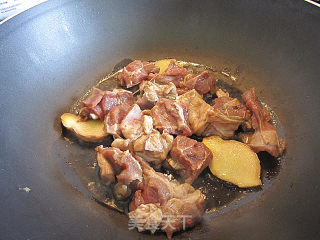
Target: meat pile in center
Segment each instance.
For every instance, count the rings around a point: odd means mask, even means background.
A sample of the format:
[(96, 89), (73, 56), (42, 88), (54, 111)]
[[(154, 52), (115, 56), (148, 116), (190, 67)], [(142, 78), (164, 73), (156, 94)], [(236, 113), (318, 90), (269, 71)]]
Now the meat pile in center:
[[(100, 119), (104, 121), (105, 131), (113, 136), (114, 140), (111, 146), (105, 148), (101, 145), (96, 148), (96, 159), (100, 168), (101, 181), (106, 185), (113, 184), (116, 197), (121, 200), (132, 199), (129, 208), (129, 215), (130, 219), (140, 231), (149, 230), (153, 232), (160, 229), (166, 232), (167, 236), (171, 238), (174, 232), (193, 226), (201, 219), (204, 211), (204, 195), (198, 190), (194, 189), (191, 185), (194, 181), (209, 164), (213, 157), (211, 151), (202, 143), (190, 138), (190, 135), (205, 136), (219, 136), (225, 139), (231, 139), (240, 126), (246, 131), (240, 135), (243, 142), (249, 145), (255, 152), (266, 151), (273, 156), (281, 155), (285, 147), (285, 141), (278, 136), (275, 127), (270, 123), (271, 117), (270, 113), (258, 103), (254, 88), (242, 94), (243, 103), (216, 87), (216, 79), (207, 71), (194, 74), (172, 60), (166, 71), (160, 74), (159, 67), (152, 63), (134, 60), (117, 75), (120, 85), (130, 88), (139, 84), (139, 94), (135, 103), (132, 92), (121, 89), (116, 89), (112, 91), (103, 91), (94, 87), (91, 95), (82, 102), (82, 107), (79, 114), (83, 120), (92, 119)], [(162, 168), (170, 169), (177, 173), (179, 182), (160, 172), (155, 171)], [(203, 98), (203, 94), (217, 95), (212, 106), (206, 103)]]

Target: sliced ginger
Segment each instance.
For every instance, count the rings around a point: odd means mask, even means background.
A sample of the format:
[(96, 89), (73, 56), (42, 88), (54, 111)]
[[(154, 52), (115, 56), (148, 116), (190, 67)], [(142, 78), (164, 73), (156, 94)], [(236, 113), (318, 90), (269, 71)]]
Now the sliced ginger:
[(92, 142), (96, 142), (100, 141), (109, 135), (105, 132), (104, 127), (104, 123), (100, 120), (95, 120), (81, 121), (81, 119), (79, 116), (69, 113), (64, 113), (61, 117), (62, 124), (68, 129), (74, 132), (75, 133), (77, 137), (85, 141)]
[(154, 63), (156, 66), (160, 67), (160, 69), (159, 73), (161, 74), (165, 72), (168, 68), (169, 65), (171, 61), (173, 61), (177, 64), (176, 60), (174, 59), (162, 59), (164, 60), (159, 60)]
[(223, 180), (234, 184), (242, 188), (251, 187), (257, 186), (262, 184), (260, 177), (260, 170), (261, 172), (260, 162), (256, 153), (251, 150), (250, 147), (243, 143), (237, 141), (231, 140), (224, 140), (216, 136), (212, 136), (203, 139), (203, 143), (211, 150), (213, 154), (213, 158), (209, 166), (212, 173), (217, 177)]

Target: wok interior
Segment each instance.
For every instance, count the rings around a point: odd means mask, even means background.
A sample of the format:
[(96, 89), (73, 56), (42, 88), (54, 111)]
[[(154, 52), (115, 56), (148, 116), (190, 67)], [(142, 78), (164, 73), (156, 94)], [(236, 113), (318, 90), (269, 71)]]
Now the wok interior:
[[(227, 211), (221, 210), (220, 215), (206, 214), (201, 224), (191, 231), (177, 235), (177, 239), (190, 238), (264, 239), (312, 238), (316, 237), (319, 217), (317, 205), (319, 198), (317, 190), (319, 163), (316, 150), (319, 139), (317, 132), (320, 109), (314, 106), (320, 101), (318, 92), (320, 88), (318, 60), (320, 53), (315, 44), (320, 37), (315, 24), (320, 21), (318, 11), (303, 2), (283, 1), (279, 2), (269, 1), (254, 3), (250, 1), (238, 2), (198, 1), (141, 1), (56, 1), (52, 0), (1, 25), (0, 39), (1, 51), (0, 66), (4, 87), (1, 91), (2, 104), (1, 137), (2, 168), (5, 172), (0, 175), (1, 189), (5, 189), (0, 202), (6, 207), (2, 212), (3, 236), (15, 237), (36, 235), (40, 238), (50, 237), (60, 239), (64, 237), (90, 239), (94, 238), (149, 239), (150, 235), (140, 235), (135, 231), (128, 231), (125, 217), (90, 200), (85, 180), (79, 184), (79, 177), (75, 176), (72, 163), (69, 167), (60, 165), (73, 159), (81, 163), (84, 158), (90, 166), (94, 153), (88, 148), (75, 144), (71, 145), (75, 150), (65, 151), (67, 144), (61, 136), (57, 116), (69, 110), (69, 106), (93, 85), (113, 69), (114, 64), (126, 58), (150, 60), (171, 57), (215, 67), (219, 71), (239, 72), (240, 91), (256, 86), (258, 96), (276, 112), (283, 126), (288, 145), (286, 157), (282, 161), (282, 169), (270, 188), (252, 201), (244, 200), (240, 207), (236, 204)], [(28, 195), (18, 190), (18, 186), (29, 186), (32, 190)], [(158, 235), (151, 238), (163, 239), (165, 235)], [(69, 156), (70, 152), (75, 152), (76, 156)], [(13, 231), (19, 225), (19, 232)], [(96, 176), (93, 171), (89, 176)]]

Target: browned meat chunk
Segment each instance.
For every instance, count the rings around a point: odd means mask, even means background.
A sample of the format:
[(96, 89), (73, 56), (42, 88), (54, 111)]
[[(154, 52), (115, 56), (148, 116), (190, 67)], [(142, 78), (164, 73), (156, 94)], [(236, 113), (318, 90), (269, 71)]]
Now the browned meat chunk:
[[(100, 146), (96, 147), (97, 157), (98, 164), (100, 168), (100, 175), (105, 184), (110, 184), (112, 181), (111, 173), (113, 172), (118, 175), (116, 177), (118, 182), (115, 186), (115, 192), (118, 198), (120, 199), (129, 197), (131, 193), (131, 188), (137, 188), (138, 184), (142, 182), (142, 170), (139, 162), (127, 151), (123, 152), (117, 148), (111, 147), (104, 148), (101, 144)], [(110, 170), (110, 166), (112, 166), (112, 170)], [(108, 171), (106, 175), (106, 171)]]
[(94, 107), (99, 104), (103, 97), (105, 93), (104, 91), (97, 88), (93, 88), (92, 91), (91, 95), (82, 102), (82, 105), (88, 107)]
[(149, 230), (153, 234), (156, 230), (160, 230), (166, 232), (168, 238), (171, 239), (174, 232), (180, 231), (193, 226), (201, 220), (204, 210), (204, 197), (199, 190), (190, 189), (190, 192), (185, 192), (185, 195), (181, 198), (176, 197), (172, 198), (163, 206), (156, 204), (151, 203), (139, 205), (134, 211), (129, 212), (129, 223), (132, 223), (132, 226), (137, 226), (139, 232)]
[(209, 109), (207, 115), (207, 121), (208, 123), (206, 128), (202, 135), (205, 136), (219, 136), (223, 138), (229, 138), (233, 136), (235, 131), (237, 130), (240, 125), (250, 118), (250, 113), (246, 107), (246, 106), (241, 103), (238, 99), (227, 97), (219, 97), (214, 100), (215, 103), (214, 106)]
[(105, 148), (101, 145), (95, 148), (96, 152), (102, 154), (102, 155), (111, 165), (116, 174), (119, 174), (115, 177), (117, 177), (118, 182), (128, 185), (133, 182), (136, 181), (141, 182), (142, 180), (142, 170), (138, 161), (127, 151), (123, 152), (120, 150), (116, 148), (110, 147)]
[(216, 79), (211, 75), (209, 71), (204, 71), (202, 72), (194, 75), (192, 74), (187, 75), (184, 80), (184, 87), (190, 90), (194, 89), (200, 94), (204, 94), (208, 93), (213, 94), (216, 92)]
[(199, 93), (195, 90), (191, 90), (178, 97), (178, 101), (185, 105), (187, 107), (188, 111), (188, 122), (192, 130), (192, 133), (200, 136), (202, 134), (206, 127), (207, 123), (207, 111), (212, 107), (204, 101)]
[(148, 79), (148, 75), (151, 73), (158, 73), (160, 69), (155, 65), (152, 63), (147, 62), (143, 62), (139, 60), (135, 60), (123, 68), (122, 72), (117, 77), (121, 85), (121, 86), (125, 86), (129, 88), (138, 84), (142, 81)]
[(150, 134), (144, 135), (137, 139), (134, 143), (134, 149), (133, 147), (135, 154), (136, 154), (144, 159), (144, 160), (153, 164), (155, 168), (159, 168), (161, 163), (161, 162), (165, 160), (172, 146), (173, 138), (174, 137), (166, 133), (161, 134), (157, 131), (155, 130)]
[(150, 78), (161, 84), (169, 84), (170, 82), (174, 83), (178, 88), (180, 86), (180, 82), (182, 82), (183, 81), (185, 76), (188, 74), (188, 70), (185, 68), (179, 66), (174, 62), (176, 61), (171, 61), (169, 65), (167, 70), (162, 74), (150, 74), (149, 77)]
[(243, 93), (242, 97), (247, 107), (247, 108), (251, 110), (253, 114), (251, 120), (252, 128), (255, 130), (253, 134), (242, 134), (242, 140), (252, 148), (255, 152), (266, 151), (275, 157), (280, 156), (283, 152), (285, 148), (285, 140), (278, 137), (276, 129), (270, 122), (269, 124), (270, 118), (270, 114), (266, 114), (266, 110), (261, 107), (257, 100), (255, 89), (251, 89)]
[(108, 112), (104, 119), (104, 123), (105, 129), (108, 134), (112, 134), (115, 138), (123, 137), (120, 127), (120, 125), (122, 121), (128, 112), (130, 108), (130, 106), (126, 104), (122, 104), (114, 107)]
[(138, 96), (137, 103), (142, 109), (151, 109), (161, 98), (165, 98), (169, 99), (174, 100), (177, 98), (177, 94), (176, 87), (173, 83), (169, 82), (168, 84), (164, 85), (157, 84), (150, 81), (144, 81), (139, 85), (140, 91), (140, 96)]
[(192, 184), (193, 182), (199, 175), (209, 164), (212, 159), (212, 153), (209, 148), (208, 148), (202, 143), (187, 137), (183, 136), (178, 136), (173, 140), (172, 148), (170, 154), (173, 162), (178, 163), (175, 164), (169, 161), (169, 163), (174, 169), (177, 164), (179, 166), (177, 172), (186, 183)]
[(238, 129), (239, 125), (245, 122), (250, 117), (250, 113), (245, 106), (246, 105), (241, 104), (239, 100), (233, 98), (227, 97), (220, 97), (215, 99), (215, 104), (213, 107), (208, 104), (204, 101), (199, 93), (195, 90), (191, 90), (178, 97), (178, 101), (186, 105), (188, 110), (188, 121), (191, 127), (193, 133), (200, 136), (209, 136), (216, 135), (220, 136), (224, 138), (228, 138), (234, 135), (234, 131)]
[(143, 182), (141, 187), (140, 185), (140, 190), (136, 191), (133, 199), (129, 206), (129, 210), (131, 211), (135, 210), (138, 206), (142, 204), (153, 203), (158, 203), (163, 206), (168, 200), (174, 196), (175, 188), (180, 184), (176, 180), (172, 180), (167, 176), (162, 173), (156, 171), (147, 163), (143, 159), (138, 156), (135, 157), (139, 162), (142, 168), (143, 172)]
[(181, 230), (185, 230), (186, 228), (194, 226), (198, 222), (200, 221), (203, 215), (204, 211), (204, 196), (199, 190), (193, 191), (188, 192), (183, 198), (172, 198), (166, 203), (162, 209), (163, 216), (165, 216), (161, 224), (162, 228), (161, 229), (166, 232), (168, 238), (171, 239), (173, 233)]
[(178, 102), (163, 98), (152, 108), (151, 113), (152, 119), (153, 117), (154, 127), (162, 132), (165, 131), (171, 134), (179, 134), (183, 135), (188, 136), (192, 135), (192, 132), (187, 122), (188, 118), (187, 108), (182, 104)]
[(103, 119), (104, 117), (104, 112), (102, 111), (101, 104), (100, 104), (104, 96), (105, 92), (97, 88), (93, 88), (90, 96), (82, 102), (82, 107), (79, 112), (80, 117), (85, 120), (90, 119)]
[(120, 124), (120, 128), (124, 138), (129, 139), (136, 139), (142, 135), (143, 133), (143, 116), (142, 112), (140, 108), (137, 104), (133, 104), (135, 105), (132, 105)]
[(117, 138), (115, 139), (114, 140), (111, 145), (113, 147), (118, 148), (123, 151), (129, 150), (131, 153), (133, 150), (133, 143), (135, 142), (130, 139)]
[(100, 169), (100, 177), (103, 184), (108, 185), (109, 185), (115, 181), (114, 171), (112, 166), (103, 155), (102, 153), (98, 152), (96, 152), (96, 159), (98, 163), (98, 165)]
[(114, 89), (112, 92), (108, 91), (106, 91), (104, 96), (101, 102), (101, 108), (105, 115), (115, 106), (126, 104), (130, 106), (134, 103), (133, 94), (129, 91), (128, 91), (121, 89)]
[(153, 233), (160, 228), (160, 225), (162, 221), (163, 215), (161, 210), (159, 206), (155, 204), (149, 203), (151, 204), (141, 204), (136, 210), (129, 212), (129, 230), (133, 230), (136, 226), (137, 227), (139, 232), (143, 231), (150, 230), (151, 233)]
[(136, 209), (140, 204), (153, 203), (157, 203), (163, 206), (169, 199), (174, 198), (183, 198), (188, 193), (195, 190), (191, 185), (187, 183), (181, 184), (177, 181), (162, 173), (156, 171), (146, 162), (138, 156), (134, 156), (140, 164), (143, 172), (143, 182), (140, 186), (140, 190), (136, 191), (135, 196), (130, 205), (130, 211)]
[(138, 231), (149, 230), (153, 233), (156, 229), (160, 229), (166, 232), (169, 239), (171, 238), (173, 233), (181, 230), (185, 228), (194, 226), (201, 218), (204, 212), (204, 195), (199, 190), (195, 190), (190, 184), (179, 184), (176, 180), (171, 180), (164, 174), (156, 172), (146, 163), (140, 161), (143, 171), (143, 182), (142, 189), (135, 192), (134, 200), (130, 204), (130, 210), (129, 214), (130, 220), (136, 223), (140, 222), (145, 224), (148, 219), (154, 223), (153, 228), (149, 229), (147, 225), (142, 224)]
[(87, 99), (82, 102), (82, 106), (83, 106), (80, 110), (79, 115), (85, 120), (89, 118), (94, 119), (99, 119), (104, 120), (105, 115), (114, 107), (123, 104), (131, 105), (134, 103), (133, 94), (128, 91), (120, 89), (115, 89), (111, 92), (112, 91), (103, 91), (97, 88), (93, 88), (92, 93)]

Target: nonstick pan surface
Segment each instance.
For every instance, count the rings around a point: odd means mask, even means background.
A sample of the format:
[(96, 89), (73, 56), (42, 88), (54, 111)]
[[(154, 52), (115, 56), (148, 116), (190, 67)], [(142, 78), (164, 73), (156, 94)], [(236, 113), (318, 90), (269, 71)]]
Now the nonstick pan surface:
[(92, 149), (70, 144), (62, 138), (59, 115), (69, 110), (70, 106), (100, 80), (114, 69), (115, 65), (125, 59), (155, 60), (170, 57), (211, 66), (220, 72), (227, 72), (237, 75), (237, 87), (242, 90), (255, 86), (261, 100), (267, 103), (277, 114), (287, 141), (286, 155), (281, 161), (279, 172), (268, 188), (251, 197), (238, 201), (213, 213), (206, 214), (200, 224), (191, 230), (175, 235), (176, 239), (318, 239), (320, 223), (319, 198), (319, 176), (320, 162), (318, 157), (320, 108), (319, 31), (320, 9), (303, 1), (173, 1), (84, 1), (52, 0), (23, 13), (0, 25), (0, 75), (1, 79), (0, 98), (1, 127), (0, 164), (0, 239), (166, 239), (164, 234), (150, 235), (128, 230), (127, 217), (96, 202), (87, 187), (75, 173), (77, 169), (69, 161), (90, 162), (93, 156)]

